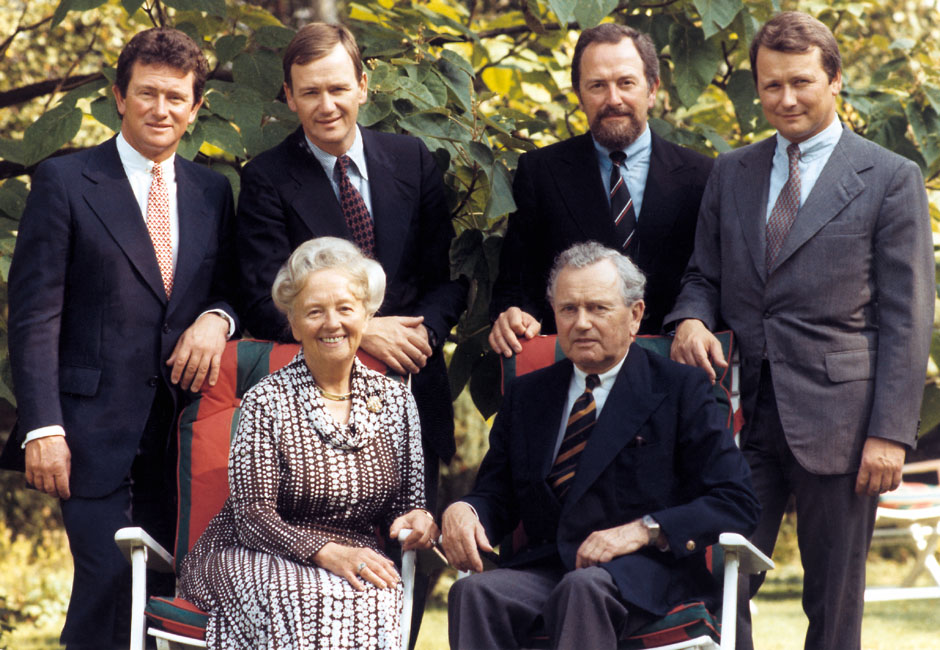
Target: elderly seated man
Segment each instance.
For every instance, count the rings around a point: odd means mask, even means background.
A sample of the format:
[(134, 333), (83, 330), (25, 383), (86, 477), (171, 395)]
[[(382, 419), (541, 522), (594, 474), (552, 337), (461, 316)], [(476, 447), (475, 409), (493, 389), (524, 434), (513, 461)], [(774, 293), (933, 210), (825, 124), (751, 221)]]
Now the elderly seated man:
[(675, 605), (692, 600), (714, 601), (716, 585), (705, 564), (705, 550), (723, 532), (752, 533), (759, 511), (746, 464), (722, 418), (705, 372), (676, 363), (632, 345), (643, 314), (644, 275), (626, 256), (593, 242), (574, 245), (557, 257), (546, 292), (555, 314), (559, 343), (567, 359), (519, 378), (509, 386), (490, 436), (490, 445), (472, 492), (444, 511), (443, 548), (457, 569), (482, 571), (481, 554), (522, 523), (528, 541), (497, 569), (475, 574), (454, 584), (449, 597), (449, 634), (452, 649), (520, 647), (531, 632), (544, 628), (554, 648), (616, 648), (617, 638), (667, 613)]

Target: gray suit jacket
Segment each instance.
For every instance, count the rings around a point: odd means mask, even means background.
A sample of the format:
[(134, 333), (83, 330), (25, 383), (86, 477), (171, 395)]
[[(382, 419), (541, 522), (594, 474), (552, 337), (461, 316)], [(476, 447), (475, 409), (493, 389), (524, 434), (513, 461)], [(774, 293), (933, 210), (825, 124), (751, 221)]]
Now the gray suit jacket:
[(932, 326), (935, 289), (932, 238), (923, 178), (916, 164), (852, 133), (846, 129), (802, 208), (769, 274), (765, 269), (765, 217), (775, 137), (720, 156), (710, 177), (700, 211), (694, 251), (675, 307), (665, 322), (698, 317), (712, 330), (726, 323), (736, 334), (742, 359), (741, 386), (745, 422), (752, 421), (762, 359), (770, 362), (781, 422), (793, 453), (803, 467), (816, 474), (842, 474), (857, 471), (866, 436), (878, 436), (912, 446), (915, 441)]

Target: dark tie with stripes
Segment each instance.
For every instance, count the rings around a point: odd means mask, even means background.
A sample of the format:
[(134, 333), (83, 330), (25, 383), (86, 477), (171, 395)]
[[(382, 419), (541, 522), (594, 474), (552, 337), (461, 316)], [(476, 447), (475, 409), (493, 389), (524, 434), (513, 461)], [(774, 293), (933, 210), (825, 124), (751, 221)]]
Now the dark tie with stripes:
[(559, 500), (563, 500), (571, 486), (577, 467), (579, 457), (586, 444), (596, 420), (596, 405), (592, 391), (601, 383), (597, 374), (591, 374), (586, 376), (586, 389), (576, 400), (567, 421), (565, 434), (552, 468), (547, 478), (549, 484), (555, 492)]
[(610, 179), (610, 200), (611, 214), (621, 249), (627, 254), (632, 256), (636, 251), (636, 231), (637, 222), (632, 197), (620, 171), (626, 159), (626, 154), (621, 151), (614, 151), (609, 154), (612, 164)]
[(801, 195), (801, 185), (799, 167), (800, 151), (798, 145), (794, 143), (787, 146), (788, 162), (788, 179), (779, 194), (766, 225), (766, 253), (765, 260), (767, 271), (771, 268), (799, 211)]
[(349, 230), (355, 243), (367, 257), (374, 257), (374, 233), (372, 221), (362, 196), (349, 179), (348, 170), (351, 160), (346, 154), (338, 158), (334, 171), (339, 183), (341, 207)]

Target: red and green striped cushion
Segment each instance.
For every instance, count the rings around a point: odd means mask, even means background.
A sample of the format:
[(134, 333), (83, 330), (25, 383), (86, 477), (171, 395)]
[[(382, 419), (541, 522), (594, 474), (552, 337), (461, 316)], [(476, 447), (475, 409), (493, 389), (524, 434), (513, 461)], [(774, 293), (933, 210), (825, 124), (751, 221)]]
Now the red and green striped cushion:
[(192, 638), (205, 639), (205, 631), (208, 615), (194, 605), (181, 598), (171, 598), (151, 597), (145, 609), (145, 613), (151, 625), (165, 631)]
[(618, 644), (618, 650), (632, 650), (644, 648), (654, 648), (684, 641), (702, 636), (708, 636), (719, 643), (720, 638), (720, 623), (707, 609), (701, 601), (678, 605), (663, 618), (641, 629)]

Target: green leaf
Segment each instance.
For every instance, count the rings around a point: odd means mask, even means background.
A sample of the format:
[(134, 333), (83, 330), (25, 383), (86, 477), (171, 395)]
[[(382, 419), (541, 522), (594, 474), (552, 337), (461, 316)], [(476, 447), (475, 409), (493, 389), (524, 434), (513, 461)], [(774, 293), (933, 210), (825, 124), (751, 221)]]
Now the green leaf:
[(115, 132), (119, 131), (121, 127), (122, 119), (117, 110), (113, 97), (105, 95), (98, 98), (91, 102), (90, 107), (90, 111), (93, 117), (98, 121)]
[(218, 147), (230, 154), (236, 157), (244, 157), (245, 151), (241, 137), (237, 130), (228, 122), (215, 116), (208, 116), (208, 117), (198, 119), (202, 129), (202, 134), (205, 141)]
[(444, 140), (463, 142), (470, 140), (470, 134), (444, 114), (435, 112), (423, 112), (411, 114), (399, 120), (399, 125), (411, 134), (421, 136), (427, 136)]
[(618, 6), (618, 0), (579, 0), (576, 4), (574, 10), (574, 16), (581, 28), (584, 29), (593, 27), (597, 25)]
[(248, 41), (247, 37), (240, 34), (234, 35), (225, 35), (216, 40), (215, 45), (215, 51), (220, 64), (231, 61), (239, 54), (243, 52)]
[(702, 26), (705, 38), (709, 38), (731, 24), (743, 6), (742, 0), (692, 0), (702, 19)]
[(12, 178), (5, 181), (0, 187), (0, 214), (10, 219), (18, 220), (24, 211), (28, 190), (26, 184), (16, 178)]
[(742, 134), (754, 133), (763, 122), (763, 113), (750, 70), (738, 69), (732, 73), (726, 88), (726, 92), (732, 103)]
[(383, 93), (372, 93), (368, 102), (360, 107), (357, 121), (361, 125), (367, 127), (374, 125), (384, 119), (392, 113), (392, 97)]
[(136, 12), (141, 6), (145, 0), (121, 0), (121, 4), (129, 16), (133, 16)]
[(198, 120), (188, 132), (184, 134), (177, 149), (177, 155), (189, 160), (194, 159), (203, 143), (205, 138), (202, 129), (201, 120)]
[(670, 29), (669, 34), (670, 52), (675, 65), (674, 79), (679, 99), (684, 106), (691, 107), (705, 89), (711, 82), (721, 63), (721, 53), (717, 43), (705, 40), (701, 29), (676, 23)]
[(240, 191), (240, 176), (237, 170), (232, 166), (226, 163), (215, 163), (209, 165), (210, 169), (220, 173), (228, 179), (232, 188), (236, 202)]
[(921, 86), (925, 93), (926, 97), (934, 111), (940, 114), (940, 88), (926, 83)]
[(70, 141), (78, 132), (82, 124), (83, 112), (77, 108), (60, 104), (44, 114), (35, 122), (26, 129), (23, 137), (25, 160), (23, 164), (29, 166), (46, 158)]
[[(105, 78), (95, 81), (86, 83), (73, 89), (64, 95), (60, 101), (60, 104), (74, 106), (78, 100), (86, 98), (96, 94), (103, 90), (109, 89), (112, 84)], [(106, 92), (105, 96), (110, 98), (111, 92)]]
[[(393, 98), (403, 98), (409, 101), (420, 109), (432, 108), (441, 106), (443, 102), (438, 102), (431, 90), (421, 83), (409, 77), (399, 77), (399, 89), (393, 94)], [(438, 78), (438, 82), (442, 88), (443, 84)]]
[(491, 219), (505, 215), (515, 211), (516, 207), (512, 192), (512, 176), (509, 170), (500, 162), (495, 162), (489, 177), (490, 181), (490, 193), (485, 212), (486, 219)]
[(578, 0), (547, 0), (547, 4), (558, 19), (560, 24), (564, 25), (571, 21), (574, 16), (574, 13), (578, 5)]
[(275, 98), (282, 87), (283, 78), (281, 59), (276, 55), (267, 51), (259, 51), (254, 53), (244, 52), (236, 56), (233, 62), (232, 71), (234, 82), (256, 90), (263, 98)]
[(295, 35), (295, 31), (285, 27), (274, 25), (267, 25), (257, 29), (253, 35), (253, 39), (259, 46), (269, 48), (275, 50), (279, 50), (289, 44)]
[(0, 140), (0, 159), (21, 165), (25, 165), (26, 155), (26, 149), (23, 140)]
[[(465, 111), (470, 111), (472, 107), (472, 101), (471, 90), (473, 81), (472, 73), (468, 73), (462, 64), (470, 65), (457, 54), (444, 50), (440, 59), (435, 62), (435, 66), (440, 74), (443, 81)], [(459, 64), (451, 59), (459, 59)]]
[(50, 27), (57, 27), (70, 11), (86, 11), (97, 8), (106, 3), (108, 0), (62, 0), (55, 9)]
[[(226, 14), (225, 4), (224, 0), (163, 0), (164, 4), (180, 11), (190, 11), (200, 13), (206, 13), (213, 16), (224, 18)], [(175, 27), (179, 28), (180, 24)]]
[(211, 112), (226, 120), (234, 123), (239, 129), (260, 128), (262, 121), (266, 102), (252, 89), (236, 87), (228, 94), (213, 90), (206, 94), (206, 103)]
[(470, 380), (470, 391), (473, 402), (484, 418), (488, 418), (495, 414), (501, 401), (500, 386), (501, 369), (499, 357), (495, 352), (489, 352), (477, 363)]

